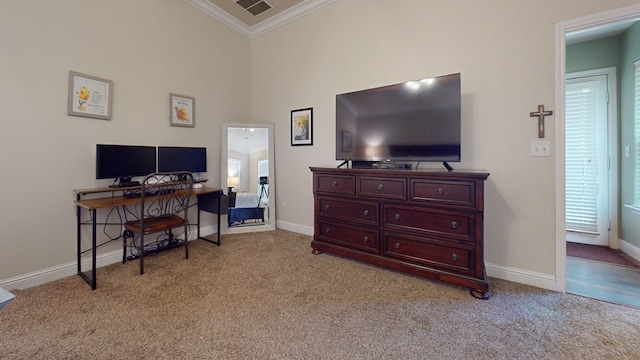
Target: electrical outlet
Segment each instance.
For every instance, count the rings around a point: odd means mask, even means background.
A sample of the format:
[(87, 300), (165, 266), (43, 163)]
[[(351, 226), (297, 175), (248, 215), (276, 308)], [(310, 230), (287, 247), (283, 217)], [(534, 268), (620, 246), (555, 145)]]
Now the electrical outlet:
[(286, 209), (286, 203), (285, 201), (281, 201), (281, 209), (284, 210)]
[(631, 146), (627, 145), (625, 147), (625, 157), (630, 157), (630, 147)]
[(531, 156), (536, 157), (546, 157), (550, 156), (550, 142), (548, 141), (532, 141), (531, 144)]

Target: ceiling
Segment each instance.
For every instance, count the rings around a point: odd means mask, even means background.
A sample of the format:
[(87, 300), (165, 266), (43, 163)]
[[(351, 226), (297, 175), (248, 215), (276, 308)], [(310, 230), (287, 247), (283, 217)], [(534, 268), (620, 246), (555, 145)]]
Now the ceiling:
[[(218, 7), (239, 21), (250, 27), (275, 16), (304, 1), (302, 0), (206, 0), (209, 2)], [(255, 7), (262, 7), (264, 3), (268, 4), (271, 8), (257, 15), (253, 15), (249, 10)], [(249, 5), (247, 9), (237, 3), (238, 2)]]
[[(337, 0), (184, 0), (188, 3), (251, 38), (256, 37), (287, 23), (312, 12)], [(571, 44), (618, 35), (627, 30), (637, 19), (627, 19), (622, 21), (594, 28), (572, 32), (566, 35), (566, 43)]]
[[(215, 18), (245, 35), (252, 38), (256, 37), (296, 19), (312, 12), (337, 0), (184, 0), (188, 3)], [(256, 9), (262, 10), (267, 9), (266, 11), (258, 13), (254, 15)]]
[(268, 148), (268, 128), (230, 128), (228, 130), (228, 145), (235, 150), (248, 153), (252, 151), (263, 150)]

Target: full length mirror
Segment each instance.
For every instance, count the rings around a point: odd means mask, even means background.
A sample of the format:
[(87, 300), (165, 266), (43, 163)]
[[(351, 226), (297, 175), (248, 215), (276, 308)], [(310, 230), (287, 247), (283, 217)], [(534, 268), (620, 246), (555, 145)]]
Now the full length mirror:
[(230, 196), (227, 214), (222, 219), (222, 233), (234, 233), (276, 230), (275, 205), (275, 183), (273, 129), (273, 124), (255, 123), (223, 123), (223, 134), (221, 168), (221, 183), (225, 193)]

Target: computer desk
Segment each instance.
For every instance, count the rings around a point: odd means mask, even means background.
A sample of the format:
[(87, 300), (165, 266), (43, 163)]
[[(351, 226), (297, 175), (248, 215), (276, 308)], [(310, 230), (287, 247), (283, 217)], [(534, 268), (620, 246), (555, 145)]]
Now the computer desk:
[[(97, 241), (97, 209), (111, 208), (129, 205), (134, 205), (141, 202), (141, 198), (127, 198), (116, 193), (126, 190), (139, 189), (140, 185), (136, 186), (115, 188), (109, 187), (72, 190), (76, 195), (76, 199), (74, 203), (77, 209), (77, 273), (82, 278), (95, 290), (97, 286), (96, 275)], [(197, 196), (197, 238), (213, 243), (220, 247), (221, 215), (223, 209), (221, 204), (223, 191), (219, 188), (205, 187), (192, 189), (192, 195)], [(217, 237), (217, 242), (200, 236), (200, 211), (205, 211), (211, 213), (217, 213), (218, 228)], [(82, 250), (82, 242), (81, 229), (83, 225), (91, 225), (92, 229), (92, 240), (91, 249)], [(82, 271), (82, 253), (91, 250), (91, 259), (92, 275), (90, 277)], [(82, 222), (82, 209), (89, 211), (91, 220)], [(113, 193), (110, 197), (84, 198), (89, 195), (104, 194), (106, 193)], [(105, 222), (100, 225), (118, 225), (122, 226), (122, 223), (113, 223)], [(118, 239), (119, 237), (111, 240), (99, 245)], [(199, 183), (208, 181), (206, 180), (200, 180)]]

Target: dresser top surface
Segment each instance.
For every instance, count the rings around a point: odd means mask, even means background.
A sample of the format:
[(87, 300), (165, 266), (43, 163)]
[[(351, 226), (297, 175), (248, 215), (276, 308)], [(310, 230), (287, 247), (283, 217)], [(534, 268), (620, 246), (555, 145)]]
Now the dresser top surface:
[(449, 171), (431, 168), (417, 169), (365, 169), (358, 168), (354, 169), (350, 168), (338, 168), (334, 166), (313, 166), (309, 168), (313, 172), (319, 172), (339, 174), (352, 174), (372, 176), (435, 176), (445, 178), (459, 178), (463, 177), (467, 178), (486, 179), (489, 177), (489, 173), (485, 170), (479, 170), (475, 169), (469, 170), (465, 169)]

